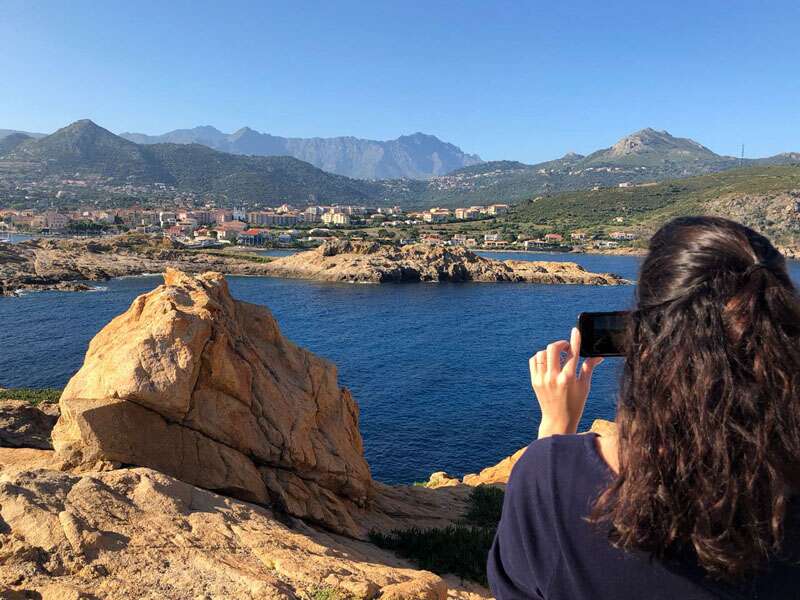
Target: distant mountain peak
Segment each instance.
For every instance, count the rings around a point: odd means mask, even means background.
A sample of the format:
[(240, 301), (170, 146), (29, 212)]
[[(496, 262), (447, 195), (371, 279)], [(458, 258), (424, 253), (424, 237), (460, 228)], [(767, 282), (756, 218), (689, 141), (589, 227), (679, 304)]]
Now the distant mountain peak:
[(584, 155), (577, 153), (573, 151), (569, 151), (561, 157), (561, 160), (578, 160), (584, 158)]
[(103, 129), (93, 121), (90, 119), (81, 119), (73, 122), (68, 125), (60, 130), (58, 131), (71, 130), (96, 130)]
[(675, 137), (665, 130), (658, 130), (647, 127), (622, 138), (606, 151), (605, 158), (618, 158), (647, 153), (683, 153), (687, 155), (701, 155), (705, 158), (717, 157), (712, 151), (691, 139)]

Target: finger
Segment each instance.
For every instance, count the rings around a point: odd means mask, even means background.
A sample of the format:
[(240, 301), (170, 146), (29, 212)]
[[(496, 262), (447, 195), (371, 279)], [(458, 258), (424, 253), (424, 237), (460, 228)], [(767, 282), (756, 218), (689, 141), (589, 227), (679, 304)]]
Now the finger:
[(546, 350), (547, 364), (547, 374), (558, 374), (561, 370), (560, 354), (569, 348), (569, 342), (564, 340), (560, 340), (549, 344)]
[(538, 375), (544, 373), (546, 366), (546, 357), (544, 351), (540, 351), (530, 358), (529, 362), (531, 377), (533, 383), (533, 378)]
[(568, 357), (564, 365), (564, 371), (575, 374), (577, 370), (580, 353), (581, 337), (578, 328), (574, 327), (571, 329), (570, 345), (568, 353)]
[(583, 380), (590, 381), (594, 370), (596, 366), (603, 362), (604, 359), (601, 357), (592, 357), (586, 359), (583, 363), (581, 369), (580, 379)]

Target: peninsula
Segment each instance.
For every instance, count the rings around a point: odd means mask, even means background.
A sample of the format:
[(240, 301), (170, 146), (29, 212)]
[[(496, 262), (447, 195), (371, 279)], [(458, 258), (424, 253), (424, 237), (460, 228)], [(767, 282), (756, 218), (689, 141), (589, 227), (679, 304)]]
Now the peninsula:
[(330, 281), (372, 283), (428, 281), (525, 282), (551, 284), (615, 285), (629, 283), (616, 275), (591, 273), (574, 263), (514, 261), (499, 261), (481, 257), (466, 249), (437, 247), (421, 244), (399, 247), (366, 242), (330, 241), (313, 250), (282, 258), (272, 259), (255, 253), (191, 250), (168, 238), (134, 234), (99, 238), (69, 239), (36, 239), (16, 244), (0, 243), (0, 290), (4, 296), (26, 291), (51, 290), (87, 290), (87, 281), (102, 281), (117, 277), (163, 272), (170, 267), (196, 274), (211, 270), (231, 275), (286, 277)]

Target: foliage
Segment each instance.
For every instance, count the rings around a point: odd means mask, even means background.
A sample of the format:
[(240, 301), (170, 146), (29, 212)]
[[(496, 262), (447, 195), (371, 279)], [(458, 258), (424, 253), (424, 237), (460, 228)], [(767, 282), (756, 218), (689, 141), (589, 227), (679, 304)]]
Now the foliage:
[(464, 520), (468, 523), (478, 526), (485, 527), (496, 527), (500, 520), (503, 505), (504, 493), (502, 489), (491, 486), (482, 485), (475, 488), (471, 494), (468, 512), (464, 515)]
[(91, 234), (95, 234), (100, 233), (109, 229), (108, 225), (87, 220), (82, 220), (80, 221), (73, 221), (68, 224), (67, 229), (70, 233)]
[(401, 556), (415, 561), (419, 567), (440, 574), (451, 573), (465, 579), (470, 579), (486, 585), (486, 561), (500, 518), (504, 494), (502, 490), (487, 486), (479, 486), (473, 490), (470, 496), (468, 509), (461, 523), (442, 528), (394, 530), (386, 534), (374, 531), (370, 533), (370, 540), (380, 547), (392, 550)]
[(764, 194), (800, 188), (800, 166), (790, 165), (739, 169), (645, 186), (603, 188), (596, 190), (570, 192), (533, 199), (520, 204), (507, 218), (513, 222), (548, 226), (552, 229), (570, 229), (600, 226), (614, 226), (614, 220), (619, 217), (622, 221), (619, 225), (657, 223), (680, 214), (702, 214), (707, 203), (723, 195), (742, 194)]
[(352, 600), (352, 595), (349, 594), (337, 588), (329, 586), (317, 586), (306, 591), (300, 596), (302, 600)]
[(57, 403), (62, 393), (62, 389), (50, 388), (11, 388), (7, 389), (0, 389), (0, 400), (5, 400), (10, 399), (26, 401), (33, 405), (41, 403)]
[(299, 597), (303, 600), (352, 600), (353, 596), (337, 588), (329, 586), (317, 586), (303, 592), (304, 593)]

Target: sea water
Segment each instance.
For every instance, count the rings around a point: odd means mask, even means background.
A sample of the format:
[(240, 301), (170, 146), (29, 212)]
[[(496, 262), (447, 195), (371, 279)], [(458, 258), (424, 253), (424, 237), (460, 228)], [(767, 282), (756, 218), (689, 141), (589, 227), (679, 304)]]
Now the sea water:
[[(232, 293), (237, 298), (270, 307), (286, 337), (337, 364), (340, 384), (349, 387), (360, 407), (366, 457), (376, 479), (392, 483), (426, 480), (430, 473), (441, 469), (458, 476), (491, 465), (535, 439), (539, 416), (528, 373), (528, 357), (551, 341), (567, 338), (579, 312), (629, 308), (633, 297), (634, 286), (590, 286), (489, 283), (438, 283), (367, 285), (337, 284), (265, 278), (229, 277)], [(152, 289), (162, 281), (158, 275), (113, 280), (102, 284), (105, 290), (97, 293), (43, 292), (16, 298), (0, 298), (0, 387), (62, 387), (81, 365), (89, 341), (110, 319), (127, 309), (134, 297)], [(588, 427), (594, 418), (613, 418), (620, 362), (611, 358), (598, 367), (581, 426)], [(493, 258), (576, 261), (592, 272), (613, 272), (635, 280), (640, 258), (592, 255), (492, 254)], [(800, 264), (792, 263), (793, 277), (800, 282)]]

